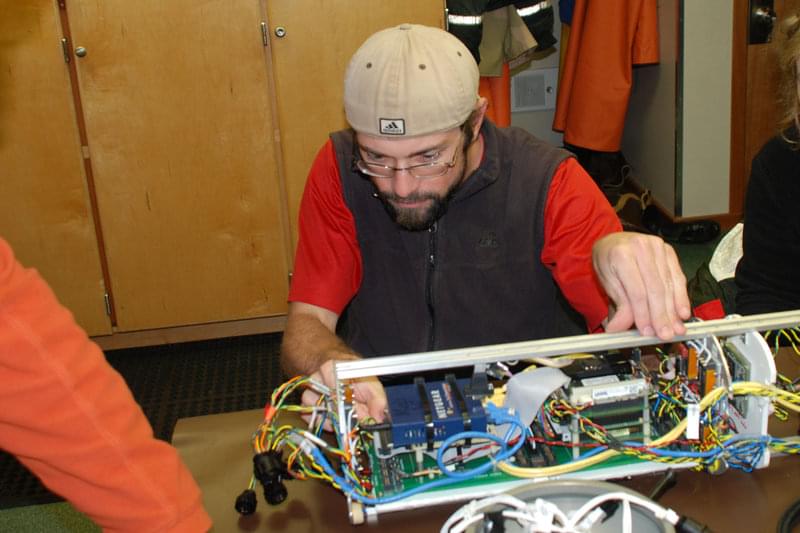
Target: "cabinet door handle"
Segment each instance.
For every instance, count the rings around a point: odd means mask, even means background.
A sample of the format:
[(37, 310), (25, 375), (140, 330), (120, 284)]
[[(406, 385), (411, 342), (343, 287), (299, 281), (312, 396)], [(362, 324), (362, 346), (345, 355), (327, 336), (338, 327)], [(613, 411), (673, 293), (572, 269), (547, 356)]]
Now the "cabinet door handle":
[(75, 55), (78, 57), (85, 57), (87, 54), (87, 49), (84, 47), (80, 46), (75, 49)]

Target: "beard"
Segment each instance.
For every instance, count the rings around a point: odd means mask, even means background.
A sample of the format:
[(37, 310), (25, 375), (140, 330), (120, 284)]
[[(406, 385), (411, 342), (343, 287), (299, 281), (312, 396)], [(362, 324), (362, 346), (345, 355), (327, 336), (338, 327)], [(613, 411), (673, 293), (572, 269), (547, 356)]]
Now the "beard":
[[(444, 194), (428, 193), (413, 194), (403, 198), (391, 193), (383, 193), (376, 191), (378, 197), (393, 220), (402, 227), (410, 231), (420, 231), (428, 229), (445, 214), (450, 201), (464, 180), (465, 169), (462, 169), (460, 177), (456, 180)], [(414, 208), (404, 208), (402, 203), (415, 203), (418, 202), (429, 202), (426, 206)]]

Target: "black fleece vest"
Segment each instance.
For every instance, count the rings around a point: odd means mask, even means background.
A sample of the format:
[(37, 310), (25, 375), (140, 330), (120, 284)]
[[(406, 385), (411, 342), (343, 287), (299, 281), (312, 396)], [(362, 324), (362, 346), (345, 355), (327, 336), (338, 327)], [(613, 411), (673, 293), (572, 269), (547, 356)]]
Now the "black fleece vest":
[(450, 201), (447, 211), (429, 231), (407, 231), (396, 224), (389, 216), (370, 181), (352, 169), (353, 137), (350, 129), (331, 134), (338, 161), (344, 199), (354, 218), (363, 267), (363, 283), (342, 316), (340, 335), (363, 356), (398, 354), (552, 337), (558, 322), (564, 318), (559, 292), (548, 269), (540, 261), (544, 238), (544, 209), (553, 172), (570, 153), (547, 144), (517, 128), (499, 129), (486, 120), (482, 129), (485, 145), (483, 160), (478, 169), (468, 177)]

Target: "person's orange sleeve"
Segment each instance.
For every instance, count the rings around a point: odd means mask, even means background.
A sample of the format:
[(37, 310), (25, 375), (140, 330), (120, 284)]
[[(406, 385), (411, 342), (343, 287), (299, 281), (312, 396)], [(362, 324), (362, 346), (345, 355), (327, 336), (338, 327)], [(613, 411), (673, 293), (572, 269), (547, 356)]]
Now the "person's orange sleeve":
[(62, 496), (106, 531), (127, 532), (163, 531), (174, 532), (201, 532), (210, 529), (211, 521), (202, 505), (200, 490), (175, 449), (166, 442), (155, 439), (150, 426), (123, 379), (106, 361), (103, 353), (86, 335), (35, 270), (23, 268), (15, 259), (9, 245), (0, 238), (0, 425), (0, 448), (14, 455), (52, 491)]

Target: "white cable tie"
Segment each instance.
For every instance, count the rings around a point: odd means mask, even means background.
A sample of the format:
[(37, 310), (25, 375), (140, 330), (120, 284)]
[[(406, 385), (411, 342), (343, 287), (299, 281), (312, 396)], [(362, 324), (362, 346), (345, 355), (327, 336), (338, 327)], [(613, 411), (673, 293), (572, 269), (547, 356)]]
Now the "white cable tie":
[(306, 439), (311, 441), (317, 445), (324, 448), (328, 448), (328, 444), (324, 441), (318, 437), (308, 431), (304, 430), (301, 432)]
[(698, 440), (700, 435), (700, 413), (699, 404), (695, 403), (690, 403), (686, 405), (686, 419), (687, 421), (685, 433), (687, 439), (692, 440)]
[(680, 516), (674, 510), (667, 508), (663, 516), (656, 515), (658, 518), (663, 519), (669, 522), (670, 524), (675, 525), (680, 521)]

